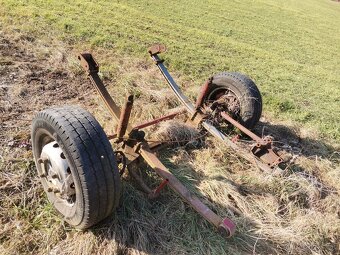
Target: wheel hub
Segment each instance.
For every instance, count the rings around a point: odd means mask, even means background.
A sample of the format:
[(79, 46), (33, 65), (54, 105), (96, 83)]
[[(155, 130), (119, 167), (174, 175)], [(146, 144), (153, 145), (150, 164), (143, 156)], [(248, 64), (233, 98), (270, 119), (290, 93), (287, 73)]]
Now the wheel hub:
[(240, 104), (238, 99), (234, 93), (228, 90), (226, 91), (224, 91), (217, 94), (216, 95), (210, 107), (214, 110), (217, 108), (221, 108), (220, 109), (236, 115), (239, 114), (240, 110)]
[(42, 150), (40, 157), (41, 168), (41, 172), (39, 174), (41, 178), (44, 178), (47, 184), (47, 192), (53, 192), (59, 199), (65, 200), (69, 203), (74, 203), (75, 195), (76, 193), (73, 179), (69, 165), (65, 156), (63, 152), (56, 141), (54, 141), (45, 145)]
[(232, 91), (223, 89), (223, 90), (212, 91), (212, 92), (208, 98), (205, 109), (212, 117), (215, 123), (219, 123), (223, 122), (223, 120), (220, 115), (220, 113), (225, 111), (226, 112), (233, 116), (233, 118), (237, 119), (240, 113), (240, 102), (236, 95)]

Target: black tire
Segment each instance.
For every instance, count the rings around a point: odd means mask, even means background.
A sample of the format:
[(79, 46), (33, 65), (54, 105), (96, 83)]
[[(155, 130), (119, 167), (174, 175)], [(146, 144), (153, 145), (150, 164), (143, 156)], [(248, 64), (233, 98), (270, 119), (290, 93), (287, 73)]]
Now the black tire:
[[(91, 114), (79, 107), (71, 106), (66, 107), (52, 108), (39, 112), (33, 121), (32, 128), (32, 139), (33, 153), (37, 169), (41, 176), (41, 181), (49, 199), (59, 213), (62, 214), (66, 222), (79, 229), (85, 229), (90, 227), (109, 216), (117, 206), (119, 202), (121, 188), (119, 171), (114, 153), (110, 144), (101, 126)], [(40, 159), (44, 146), (53, 143), (53, 147), (60, 147), (64, 156), (63, 159), (67, 161), (68, 166), (67, 171), (73, 183), (74, 194), (67, 197), (67, 199), (59, 194), (51, 191), (51, 185), (53, 186), (49, 178), (49, 171), (55, 171), (51, 167), (52, 163), (42, 164)], [(58, 182), (61, 177), (58, 172), (59, 177), (54, 176)], [(42, 173), (47, 173), (45, 178)], [(46, 171), (44, 166), (49, 169)], [(64, 181), (63, 184), (68, 182)]]
[(259, 120), (261, 116), (262, 110), (262, 98), (260, 93), (255, 83), (249, 78), (243, 74), (237, 73), (222, 72), (213, 76), (212, 84), (207, 94), (206, 93), (205, 101), (212, 101), (216, 100), (216, 95), (222, 91), (227, 90), (233, 92), (237, 98), (239, 102), (240, 106), (240, 110), (236, 117), (236, 118), (241, 124), (250, 129), (254, 127)]

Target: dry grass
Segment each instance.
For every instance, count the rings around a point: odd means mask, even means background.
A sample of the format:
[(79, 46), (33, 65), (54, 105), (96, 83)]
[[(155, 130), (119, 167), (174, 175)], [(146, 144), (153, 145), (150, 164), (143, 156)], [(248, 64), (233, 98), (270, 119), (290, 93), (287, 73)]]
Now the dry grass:
[[(217, 235), (211, 226), (186, 205), (168, 188), (157, 201), (151, 201), (134, 186), (128, 175), (123, 178), (123, 194), (121, 204), (116, 214), (91, 230), (79, 232), (64, 224), (47, 201), (36, 175), (29, 144), (29, 124), (34, 113), (48, 106), (70, 103), (82, 105), (92, 112), (103, 125), (108, 134), (114, 131), (110, 118), (88, 84), (74, 59), (75, 50), (54, 41), (31, 41), (19, 34), (12, 35), (1, 33), (1, 51), (5, 59), (13, 63), (7, 65), (1, 60), (0, 98), (1, 102), (0, 207), (0, 254), (226, 254), (339, 254), (340, 250), (340, 183), (340, 154), (335, 145), (326, 144), (291, 123), (278, 123), (266, 116), (264, 127), (259, 125), (259, 133), (272, 134), (280, 143), (276, 144), (291, 158), (290, 164), (283, 173), (263, 172), (238, 157), (230, 150), (209, 137), (197, 146), (183, 146), (164, 150), (161, 154), (162, 160), (185, 185), (220, 215), (232, 218), (238, 225), (236, 236), (226, 241)], [(133, 93), (137, 98), (133, 118), (135, 122), (161, 115), (178, 106), (173, 96), (166, 87), (160, 75), (149, 61), (124, 57), (110, 56), (98, 48), (96, 55), (103, 65), (101, 74), (105, 81), (110, 83), (109, 89), (120, 104), (126, 94)], [(151, 137), (183, 140), (183, 128), (179, 125), (170, 122), (157, 131), (151, 128)], [(199, 135), (187, 129), (184, 139)], [(149, 177), (151, 184), (160, 180), (151, 173)], [(182, 78), (179, 83), (184, 82), (190, 87), (191, 82)], [(18, 57), (5, 53), (18, 52)], [(39, 78), (29, 82), (32, 77)]]

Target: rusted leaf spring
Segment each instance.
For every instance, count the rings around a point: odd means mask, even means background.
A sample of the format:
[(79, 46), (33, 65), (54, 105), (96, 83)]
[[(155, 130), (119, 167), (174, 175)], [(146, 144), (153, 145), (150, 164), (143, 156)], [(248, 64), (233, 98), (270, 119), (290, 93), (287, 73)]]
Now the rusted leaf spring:
[[(267, 153), (261, 154), (265, 151), (262, 149), (260, 154), (257, 150), (247, 151), (243, 149), (235, 143), (234, 143), (227, 137), (215, 127), (208, 122), (204, 120), (204, 115), (197, 108), (197, 106), (202, 105), (204, 96), (209, 87), (209, 79), (203, 87), (198, 98), (196, 102), (196, 108), (183, 93), (168, 71), (164, 64), (162, 59), (155, 53), (150, 55), (168, 83), (170, 87), (174, 92), (178, 99), (186, 108), (190, 116), (191, 123), (198, 124), (198, 123), (202, 126), (212, 135), (218, 139), (223, 142), (229, 147), (236, 151), (240, 156), (249, 161), (253, 163), (254, 162), (258, 167), (264, 171), (269, 171), (273, 168), (277, 167), (279, 171), (280, 169), (276, 165), (282, 161), (282, 159), (275, 158), (276, 154), (273, 155), (273, 151), (267, 149)], [(250, 131), (244, 127), (247, 131), (246, 132)]]
[[(78, 55), (78, 59), (79, 59), (82, 66), (89, 76), (92, 84), (106, 105), (115, 121), (118, 125), (121, 113), (120, 109), (114, 101), (108, 92), (99, 76), (98, 77), (99, 65), (90, 53), (82, 53)], [(127, 128), (128, 133), (131, 129), (131, 128), (128, 123)]]
[[(140, 155), (152, 167), (157, 174), (161, 176), (164, 180), (160, 186), (156, 190), (152, 191), (145, 185), (143, 188), (148, 191), (149, 194), (157, 194), (167, 184), (175, 191), (191, 206), (202, 216), (216, 227), (220, 233), (226, 237), (230, 237), (234, 234), (236, 227), (234, 223), (230, 219), (226, 218), (223, 219), (217, 215), (199, 200), (196, 196), (192, 195), (160, 161), (154, 153), (152, 148), (142, 138), (138, 141), (129, 138), (139, 130), (137, 129), (132, 129), (128, 122), (133, 101), (128, 99), (122, 112), (118, 106), (117, 106), (105, 87), (98, 75), (99, 66), (90, 53), (79, 54), (79, 59), (83, 67), (90, 77), (91, 82), (98, 92), (108, 108), (116, 123), (120, 126), (117, 130), (120, 134), (115, 134), (109, 137), (112, 138), (122, 137), (127, 132), (129, 137), (126, 141), (124, 140), (121, 146), (128, 162), (134, 162)], [(161, 121), (174, 117), (180, 113), (174, 113), (174, 114), (157, 119), (143, 124), (138, 127), (141, 128), (152, 125)], [(145, 184), (141, 177), (131, 169), (128, 170), (130, 171), (142, 186)], [(150, 52), (158, 53), (164, 50), (166, 50), (161, 47)], [(156, 147), (160, 144), (155, 144), (154, 147)], [(126, 142), (131, 142), (131, 144)]]

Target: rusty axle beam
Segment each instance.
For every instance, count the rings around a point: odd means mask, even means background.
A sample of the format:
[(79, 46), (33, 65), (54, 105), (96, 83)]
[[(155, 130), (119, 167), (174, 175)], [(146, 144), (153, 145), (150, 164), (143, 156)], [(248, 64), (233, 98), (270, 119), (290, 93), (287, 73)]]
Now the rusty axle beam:
[(225, 112), (222, 112), (220, 113), (222, 117), (234, 126), (238, 128), (240, 130), (245, 134), (251, 138), (256, 142), (260, 144), (264, 144), (264, 140), (248, 129), (246, 128), (238, 122), (231, 117), (230, 115)]
[(204, 100), (205, 95), (209, 87), (209, 79), (204, 85), (194, 106), (183, 93), (180, 88), (169, 73), (162, 60), (158, 57), (157, 53), (153, 54), (149, 52), (153, 60), (163, 75), (170, 87), (173, 91), (177, 97), (180, 102), (185, 106), (190, 116), (191, 116), (188, 122), (193, 124), (196, 126), (202, 126), (212, 135), (224, 143), (229, 147), (236, 151), (238, 155), (251, 162), (256, 164), (258, 167), (264, 171), (269, 171), (277, 166), (282, 160), (272, 150), (269, 146), (265, 147), (264, 141), (258, 139), (254, 133), (244, 127), (242, 131), (254, 138), (260, 142), (260, 148), (253, 148), (249, 151), (245, 150), (233, 142), (214, 126), (210, 122), (204, 119), (206, 116), (200, 110)]
[[(137, 126), (133, 129), (128, 123), (133, 103), (133, 97), (129, 97), (122, 110), (116, 104), (106, 89), (98, 75), (99, 66), (90, 53), (83, 53), (78, 57), (83, 67), (90, 77), (92, 83), (110, 111), (116, 124), (118, 124), (117, 133), (108, 137), (112, 139), (116, 138), (124, 144), (120, 146), (124, 152), (127, 161), (127, 165), (129, 172), (137, 181), (144, 190), (149, 194), (154, 195), (158, 195), (161, 189), (167, 184), (176, 192), (194, 209), (208, 221), (214, 225), (223, 236), (230, 237), (235, 233), (235, 224), (228, 218), (223, 219), (217, 215), (204, 204), (200, 201), (198, 197), (190, 193), (185, 187), (161, 162), (154, 153), (154, 149), (161, 145), (158, 143), (149, 145), (144, 139), (144, 136), (136, 136), (141, 129), (168, 119), (171, 119), (184, 111), (174, 113), (142, 124)], [(149, 188), (135, 170), (132, 164), (141, 156), (149, 164), (158, 175), (164, 179), (160, 186), (153, 191)], [(194, 107), (182, 93), (178, 87), (174, 87), (174, 92), (184, 98), (182, 102), (189, 108), (189, 113), (195, 113)], [(165, 47), (159, 46), (149, 48), (149, 52), (160, 64), (161, 60), (158, 58), (157, 54), (164, 51)], [(163, 65), (160, 68), (165, 77), (171, 77)], [(127, 140), (122, 137), (127, 133), (128, 135)], [(170, 82), (174, 82), (172, 78)]]
[(259, 158), (266, 164), (271, 168), (277, 165), (282, 162), (282, 160), (272, 149), (272, 140), (267, 138), (263, 139), (261, 138), (251, 131), (232, 118), (230, 115), (225, 112), (220, 112), (221, 116), (230, 123), (234, 126), (236, 127), (256, 142), (256, 143), (253, 147), (252, 145), (251, 151), (255, 156)]
[(138, 130), (154, 125), (166, 120), (170, 120), (181, 114), (185, 112), (185, 111), (182, 110), (162, 117), (160, 117), (155, 119), (141, 124), (134, 127), (133, 130)]
[(222, 235), (226, 237), (230, 237), (234, 234), (236, 227), (234, 223), (230, 219), (226, 218), (222, 219), (221, 217), (217, 215), (204, 204), (200, 201), (198, 197), (190, 193), (180, 181), (165, 167), (148, 147), (145, 143), (141, 147), (140, 153), (149, 165), (153, 168), (156, 173), (166, 180), (168, 180), (168, 185), (176, 192), (194, 209), (208, 221), (215, 226)]

